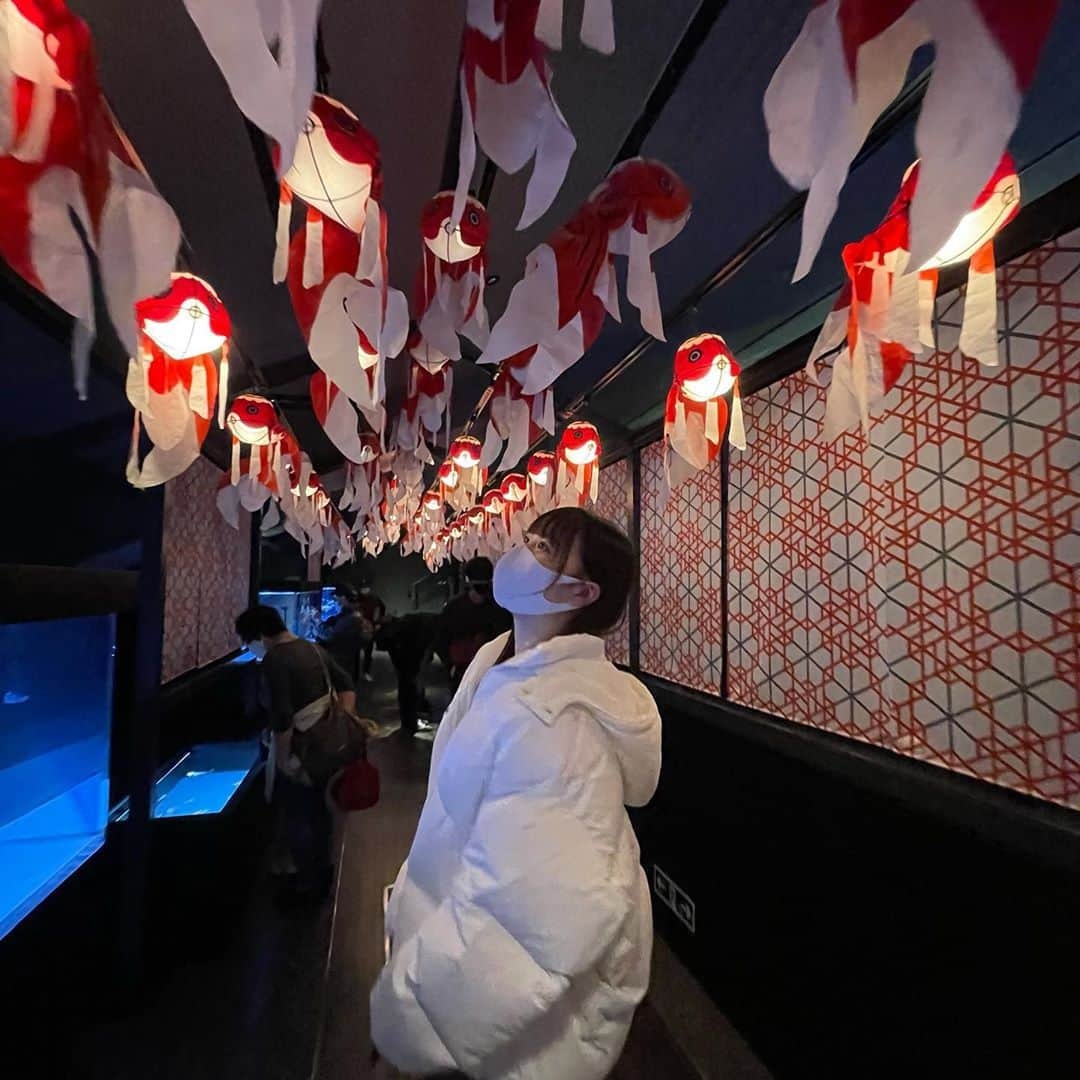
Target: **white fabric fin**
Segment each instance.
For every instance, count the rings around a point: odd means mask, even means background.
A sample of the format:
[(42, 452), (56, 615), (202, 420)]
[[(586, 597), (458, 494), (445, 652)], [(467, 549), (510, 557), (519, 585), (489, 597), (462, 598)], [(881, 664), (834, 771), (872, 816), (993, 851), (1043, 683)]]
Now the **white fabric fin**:
[(616, 48), (612, 0), (585, 0), (584, 4), (580, 34), (582, 43), (588, 47), (604, 55), (611, 55)]
[(639, 310), (642, 328), (655, 339), (663, 341), (665, 337), (655, 275), (651, 267), (649, 238), (647, 234), (631, 227), (629, 241), (629, 259), (626, 290), (629, 301)]
[(562, 31), (564, 15), (563, 8), (563, 0), (540, 0), (536, 22), (535, 37), (553, 50), (560, 50), (562, 46)]
[(280, 188), (275, 237), (275, 250), (273, 266), (273, 282), (277, 284), (285, 281), (287, 276), (290, 240), (290, 229), (292, 205), (292, 193), (283, 183)]
[(459, 140), (459, 168), (451, 214), (451, 221), (455, 227), (460, 223), (464, 210), (469, 187), (475, 167), (476, 155), (476, 140), (472, 107), (469, 100), (464, 69), (459, 75), (461, 110), (461, 128)]
[(984, 366), (997, 366), (999, 362), (997, 328), (997, 288), (992, 241), (970, 261), (959, 345), (962, 354), (975, 359)]
[(321, 283), (323, 279), (323, 238), (322, 215), (310, 209), (306, 217), (304, 255), (302, 271), (302, 283), (304, 288), (310, 288)]
[(737, 449), (746, 450), (746, 440), (744, 419), (738, 383), (736, 383), (733, 391), (729, 432), (729, 443)]

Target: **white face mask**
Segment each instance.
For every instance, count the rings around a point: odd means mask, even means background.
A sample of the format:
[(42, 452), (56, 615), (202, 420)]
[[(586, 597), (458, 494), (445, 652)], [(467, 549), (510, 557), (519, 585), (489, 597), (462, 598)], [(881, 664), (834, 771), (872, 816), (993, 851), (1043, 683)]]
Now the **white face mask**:
[(559, 575), (542, 565), (527, 545), (513, 549), (501, 558), (494, 569), (493, 590), (495, 602), (511, 613), (525, 615), (560, 613), (575, 610), (582, 605), (570, 602), (558, 603), (547, 600), (542, 594), (549, 587), (556, 584), (580, 584), (583, 580), (567, 575)]
[(260, 662), (265, 658), (267, 651), (267, 646), (261, 639), (250, 642), (247, 646), (248, 651), (255, 657), (256, 661)]

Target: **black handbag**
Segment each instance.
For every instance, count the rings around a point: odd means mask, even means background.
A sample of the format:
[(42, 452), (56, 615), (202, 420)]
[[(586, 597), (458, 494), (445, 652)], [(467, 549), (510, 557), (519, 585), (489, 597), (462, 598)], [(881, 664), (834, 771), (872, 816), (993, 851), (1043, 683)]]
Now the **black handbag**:
[(313, 785), (317, 787), (325, 786), (334, 775), (365, 756), (366, 750), (366, 735), (358, 719), (343, 707), (334, 688), (321, 650), (313, 645), (327, 682), (329, 701), (325, 712), (313, 725), (305, 730), (294, 728), (292, 742), (293, 752)]

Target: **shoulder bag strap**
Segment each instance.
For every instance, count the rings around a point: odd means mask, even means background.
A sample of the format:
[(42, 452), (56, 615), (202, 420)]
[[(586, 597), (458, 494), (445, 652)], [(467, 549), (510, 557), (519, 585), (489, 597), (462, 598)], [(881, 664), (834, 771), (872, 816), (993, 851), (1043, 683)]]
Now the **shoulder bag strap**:
[(312, 647), (316, 654), (326, 682), (328, 694), (332, 702), (337, 702), (337, 693), (333, 686), (327, 665), (324, 658), (322, 650), (319, 646), (312, 644)]

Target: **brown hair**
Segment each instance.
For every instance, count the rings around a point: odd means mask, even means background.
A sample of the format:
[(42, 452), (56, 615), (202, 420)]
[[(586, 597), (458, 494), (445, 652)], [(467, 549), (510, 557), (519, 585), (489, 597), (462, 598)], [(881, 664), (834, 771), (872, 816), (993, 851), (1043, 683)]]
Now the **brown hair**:
[(594, 602), (574, 612), (567, 628), (567, 633), (580, 633), (604, 636), (619, 626), (625, 616), (628, 599), (634, 584), (637, 561), (633, 545), (624, 531), (611, 521), (579, 507), (561, 507), (542, 514), (525, 531), (542, 537), (553, 547), (558, 563), (559, 574), (563, 572), (577, 539), (581, 537), (581, 555), (585, 578), (600, 587), (600, 595)]

